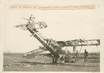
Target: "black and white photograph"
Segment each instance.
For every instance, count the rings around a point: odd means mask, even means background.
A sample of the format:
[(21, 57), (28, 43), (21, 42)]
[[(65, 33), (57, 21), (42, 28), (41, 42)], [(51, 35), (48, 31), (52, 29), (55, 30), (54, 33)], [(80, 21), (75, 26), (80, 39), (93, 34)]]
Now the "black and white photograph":
[(102, 0), (87, 0), (89, 1), (81, 0), (76, 1), (70, 0), (56, 0), (58, 1), (52, 0), (47, 0), (43, 1), (39, 0), (29, 0), (31, 1), (25, 0), (27, 1), (21, 0), (23, 1), (17, 0), (3, 0), (5, 1), (1, 1), (3, 12), (2, 10), (3, 16), (2, 14), (3, 18), (1, 28), (1, 35), (2, 41), (1, 39), (2, 46), (1, 50), (2, 54), (2, 65), (2, 72), (101, 72), (104, 61), (103, 63), (103, 57), (102, 59), (104, 49), (104, 45), (102, 45), (104, 41), (104, 18), (103, 14), (104, 10), (104, 1)]

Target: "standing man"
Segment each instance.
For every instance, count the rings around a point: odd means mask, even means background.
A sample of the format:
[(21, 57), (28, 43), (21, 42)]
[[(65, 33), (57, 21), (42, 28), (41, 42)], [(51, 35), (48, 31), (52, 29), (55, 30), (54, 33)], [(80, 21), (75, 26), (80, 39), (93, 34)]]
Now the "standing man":
[(88, 52), (85, 48), (84, 55), (84, 62), (87, 62), (88, 58)]
[(78, 49), (75, 54), (75, 62), (78, 61), (78, 54), (79, 56)]

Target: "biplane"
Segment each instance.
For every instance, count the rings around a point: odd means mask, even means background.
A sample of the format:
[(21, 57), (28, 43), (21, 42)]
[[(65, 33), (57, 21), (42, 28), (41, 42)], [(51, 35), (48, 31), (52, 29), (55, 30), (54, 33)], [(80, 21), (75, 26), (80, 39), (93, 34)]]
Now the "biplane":
[[(69, 53), (69, 51), (65, 52), (67, 51), (63, 50), (63, 47), (68, 46), (74, 47), (73, 48), (73, 53), (77, 52), (76, 51), (76, 46), (99, 46), (100, 44), (100, 40), (98, 39), (85, 40), (79, 39), (64, 41), (56, 41), (52, 39), (48, 39), (47, 37), (47, 39), (41, 36), (41, 34), (39, 34), (39, 30), (47, 27), (46, 23), (41, 21), (36, 22), (35, 19), (35, 17), (31, 15), (27, 20), (28, 22), (26, 24), (20, 25), (16, 25), (16, 28), (23, 28), (25, 30), (29, 31), (35, 39), (37, 39), (42, 45), (42, 47), (40, 47), (37, 49), (35, 49), (31, 51), (25, 53), (24, 56), (25, 57), (29, 57), (39, 55), (47, 55), (51, 57), (52, 59), (52, 63), (58, 63), (58, 60), (63, 61), (65, 61), (65, 59), (61, 59), (67, 56), (68, 58), (69, 56), (70, 51)], [(45, 52), (48, 51), (48, 53)]]

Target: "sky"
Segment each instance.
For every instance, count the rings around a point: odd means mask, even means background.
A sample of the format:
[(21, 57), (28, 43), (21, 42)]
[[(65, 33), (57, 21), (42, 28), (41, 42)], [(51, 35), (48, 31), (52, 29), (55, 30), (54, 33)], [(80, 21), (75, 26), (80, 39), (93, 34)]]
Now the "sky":
[[(2, 31), (2, 35), (3, 41), (2, 39), (3, 44), (3, 48), (4, 52), (20, 52), (22, 53), (30, 51), (34, 49), (37, 49), (41, 44), (33, 37), (31, 37), (31, 34), (27, 31), (25, 31), (15, 28), (15, 25), (23, 24), (27, 23), (26, 22), (25, 18), (29, 17), (31, 14), (35, 16), (36, 18), (36, 20), (43, 21), (47, 24), (48, 27), (47, 28), (40, 31), (40, 32), (44, 38), (45, 37), (51, 38), (57, 41), (71, 40), (76, 39), (100, 39), (101, 41), (101, 45), (97, 47), (83, 47), (84, 49), (88, 49), (89, 52), (99, 52), (101, 48), (103, 48), (104, 46), (102, 45), (104, 37), (104, 16), (101, 15), (104, 13), (103, 6), (104, 8), (104, 5), (98, 0), (96, 0), (96, 2), (93, 0), (84, 1), (80, 2), (80, 0), (76, 2), (73, 1), (67, 2), (67, 0), (63, 2), (61, 1), (56, 1), (55, 3), (51, 0), (50, 2), (46, 0), (44, 0), (48, 2), (46, 3), (38, 1), (34, 2), (30, 1), (22, 2), (19, 0), (16, 1), (10, 0), (5, 1), (7, 2), (3, 2), (4, 6), (3, 4), (4, 11), (3, 12), (4, 15), (3, 20)], [(48, 11), (43, 10), (25, 9), (14, 9), (10, 8), (11, 5), (16, 4), (21, 4), (46, 5), (63, 5), (66, 3), (68, 5), (70, 5), (75, 4), (73, 5), (82, 4), (94, 4), (96, 5), (96, 9), (90, 10), (46, 10)]]

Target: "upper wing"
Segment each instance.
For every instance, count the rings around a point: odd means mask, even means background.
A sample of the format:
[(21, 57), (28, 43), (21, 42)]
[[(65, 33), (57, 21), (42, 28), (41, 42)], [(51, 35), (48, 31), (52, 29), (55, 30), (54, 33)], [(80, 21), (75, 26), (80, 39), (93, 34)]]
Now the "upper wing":
[(75, 40), (63, 41), (57, 41), (57, 42), (61, 47), (70, 46), (99, 46), (100, 44), (100, 39), (95, 39), (87, 40), (77, 39)]

